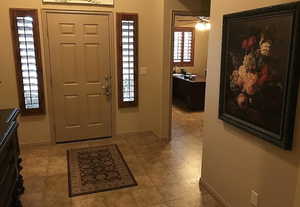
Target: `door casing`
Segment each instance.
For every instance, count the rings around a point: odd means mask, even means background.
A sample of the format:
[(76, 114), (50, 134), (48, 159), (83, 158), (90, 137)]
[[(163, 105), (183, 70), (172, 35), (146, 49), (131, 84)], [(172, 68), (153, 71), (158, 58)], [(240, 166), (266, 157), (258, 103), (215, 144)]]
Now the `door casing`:
[(173, 36), (175, 29), (175, 17), (178, 16), (201, 16), (205, 14), (201, 12), (184, 11), (180, 10), (174, 10), (172, 11), (171, 22), (171, 36), (170, 59), (168, 60), (169, 64), (168, 79), (169, 84), (168, 89), (168, 96), (169, 100), (168, 105), (169, 103), (167, 115), (168, 119), (167, 128), (168, 129), (167, 134), (168, 132), (166, 139), (169, 141), (173, 140), (172, 139), (172, 118), (173, 120), (172, 114), (173, 98), (172, 100), (173, 92), (173, 80), (172, 82), (173, 76), (172, 77), (173, 69), (173, 63), (174, 53), (173, 55), (174, 47), (174, 34)]
[(46, 9), (42, 9), (42, 22), (43, 24), (41, 28), (43, 28), (44, 51), (45, 71), (46, 79), (45, 77), (47, 92), (47, 102), (48, 108), (47, 114), (48, 113), (50, 129), (51, 143), (54, 144), (56, 143), (55, 125), (54, 112), (54, 100), (52, 88), (51, 66), (50, 55), (50, 51), (48, 33), (48, 29), (47, 22), (48, 24), (47, 16), (49, 13), (70, 14), (82, 14), (103, 15), (107, 15), (109, 19), (110, 46), (111, 68), (110, 67), (112, 79), (111, 81), (112, 91), (112, 136), (116, 135), (116, 84), (115, 61), (115, 45), (114, 36), (114, 21), (113, 12), (105, 11), (107, 12), (95, 11), (69, 10)]

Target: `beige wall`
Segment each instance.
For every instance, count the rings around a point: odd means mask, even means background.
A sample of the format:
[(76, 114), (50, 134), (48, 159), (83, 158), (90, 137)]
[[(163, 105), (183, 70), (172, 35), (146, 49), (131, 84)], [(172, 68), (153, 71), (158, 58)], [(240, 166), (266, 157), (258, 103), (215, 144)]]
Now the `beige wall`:
[(204, 145), (202, 179), (232, 207), (251, 207), (250, 202), (250, 191), (255, 189), (259, 194), (259, 206), (264, 207), (292, 207), (294, 203), (296, 184), (298, 174), (298, 162), (300, 158), (299, 148), (300, 144), (300, 97), (299, 95), (297, 118), (296, 123), (294, 149), (293, 151), (285, 151), (262, 140), (245, 132), (225, 123), (218, 119), (219, 83), (220, 77), (221, 46), (222, 32), (222, 15), (235, 12), (283, 3), (292, 2), (291, 0), (274, 0), (264, 1), (254, 0), (250, 1), (230, 0), (225, 1), (221, 0), (212, 0), (211, 19), (212, 26), (209, 39), (208, 68), (206, 99), (206, 107), (204, 132), (205, 136), (204, 141)]
[[(194, 67), (192, 67), (191, 72), (193, 73), (195, 73), (201, 75), (205, 75), (205, 71), (207, 68), (207, 59), (208, 47), (208, 43), (209, 31), (203, 31), (195, 30), (195, 52), (194, 57), (195, 62)], [(192, 72), (192, 71), (196, 71), (194, 72)]]
[[(0, 10), (0, 17), (1, 21), (0, 28), (1, 35), (0, 44), (2, 48), (0, 51), (0, 62), (2, 66), (0, 72), (0, 95), (1, 99), (0, 104), (0, 108), (17, 107), (18, 103), (15, 72), (9, 21), (9, 8), (38, 8), (41, 16), (41, 8), (62, 9), (68, 9), (102, 11), (125, 12), (135, 12), (139, 13), (140, 25), (140, 51), (139, 55), (140, 65), (147, 68), (147, 74), (140, 76), (140, 103), (138, 108), (117, 110), (116, 118), (117, 122), (116, 125), (117, 133), (124, 133), (129, 132), (150, 130), (155, 132), (156, 134), (160, 134), (161, 126), (159, 120), (161, 116), (160, 105), (161, 107), (161, 95), (160, 91), (163, 55), (162, 56), (163, 48), (163, 30), (163, 1), (159, 0), (147, 1), (135, 0), (115, 1), (116, 4), (114, 8), (93, 6), (80, 6), (70, 5), (66, 6), (53, 4), (49, 5), (43, 5), (41, 0), (13, 0), (2, 0)], [(45, 116), (22, 117), (19, 131), (21, 143), (40, 143), (51, 142), (48, 112)], [(42, 26), (40, 28), (41, 36), (43, 35)], [(155, 29), (151, 26), (155, 24)], [(42, 22), (40, 17), (40, 24)]]
[[(163, 57), (162, 51), (163, 39), (162, 31), (163, 27), (162, 21), (163, 17), (163, 1), (159, 0), (149, 1), (134, 0), (116, 1), (116, 12), (139, 12), (139, 63), (140, 67), (147, 67), (147, 74), (139, 76), (139, 98), (139, 107), (135, 109), (120, 109), (117, 118), (117, 132), (120, 133), (151, 130), (159, 136), (161, 128), (159, 118), (160, 118), (161, 88), (160, 90), (161, 82), (162, 65)], [(155, 30), (153, 27), (155, 24)]]
[[(143, 0), (137, 0), (115, 1), (115, 7), (84, 6), (72, 5), (41, 4), (42, 0), (16, 0), (12, 1), (8, 0), (2, 0), (0, 10), (0, 17), (1, 21), (0, 30), (2, 37), (0, 40), (0, 45), (8, 50), (0, 50), (0, 61), (2, 64), (2, 68), (0, 72), (0, 108), (17, 107), (18, 103), (14, 63), (9, 22), (9, 8), (39, 8), (40, 22), (41, 25), (41, 11), (43, 8), (50, 9), (61, 9), (84, 10), (103, 11), (122, 12), (135, 12), (139, 13), (140, 25), (140, 48), (139, 55), (140, 67), (146, 68), (147, 73), (139, 76), (140, 93), (139, 108), (117, 110), (116, 117), (116, 134), (131, 132), (152, 130), (159, 136), (163, 136), (163, 131), (167, 133), (169, 112), (164, 110), (169, 102), (168, 98), (169, 90), (169, 68), (171, 24), (171, 13), (173, 9), (189, 11), (188, 10), (200, 11), (202, 9), (196, 9), (207, 7), (207, 2), (201, 3), (197, 0), (186, 1), (184, 0), (170, 0), (166, 1), (158, 0), (149, 1)], [(49, 142), (54, 139), (50, 134), (51, 129), (48, 113), (43, 116), (25, 117), (21, 117), (21, 123), (19, 132), (21, 143), (42, 143)], [(41, 38), (43, 35), (42, 25), (40, 27)], [(47, 70), (44, 74), (44, 80), (46, 81)], [(47, 91), (47, 85), (45, 82), (45, 91)], [(42, 37), (42, 49), (44, 44), (43, 39)], [(206, 15), (207, 11), (202, 14)], [(46, 70), (45, 63), (44, 70)], [(46, 98), (48, 97), (46, 92)]]

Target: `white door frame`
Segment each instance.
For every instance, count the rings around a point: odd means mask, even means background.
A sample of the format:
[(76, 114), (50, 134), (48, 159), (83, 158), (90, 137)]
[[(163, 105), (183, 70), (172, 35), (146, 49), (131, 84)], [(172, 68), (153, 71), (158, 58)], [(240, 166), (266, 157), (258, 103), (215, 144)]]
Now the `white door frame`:
[(100, 11), (94, 11), (72, 10), (68, 10), (46, 9), (42, 9), (43, 38), (44, 42), (44, 53), (45, 69), (44, 73), (46, 77), (45, 79), (47, 91), (47, 101), (48, 113), (50, 129), (51, 143), (54, 144), (56, 143), (55, 122), (54, 115), (55, 117), (54, 110), (54, 100), (52, 86), (52, 76), (50, 56), (50, 52), (48, 32), (48, 25), (47, 15), (51, 13), (66, 14), (80, 14), (101, 15), (107, 15), (109, 19), (110, 39), (110, 47), (111, 67), (110, 72), (111, 70), (112, 84), (111, 82), (112, 90), (112, 110), (111, 114), (112, 118), (112, 136), (116, 136), (116, 76), (115, 67), (114, 32), (114, 21), (113, 12), (107, 11), (104, 12)]

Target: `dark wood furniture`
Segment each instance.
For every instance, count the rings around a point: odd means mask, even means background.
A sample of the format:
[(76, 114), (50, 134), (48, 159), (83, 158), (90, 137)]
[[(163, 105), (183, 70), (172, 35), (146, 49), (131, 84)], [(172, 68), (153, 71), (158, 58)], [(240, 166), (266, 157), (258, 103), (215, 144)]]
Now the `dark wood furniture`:
[(196, 76), (193, 80), (186, 79), (185, 80), (184, 75), (178, 74), (173, 74), (173, 97), (180, 100), (185, 103), (188, 108), (192, 110), (199, 110), (204, 111), (205, 99), (205, 89), (206, 85), (205, 78), (200, 76)]
[(0, 110), (0, 193), (0, 207), (21, 207), (22, 205), (19, 198), (24, 191), (23, 182), (23, 178), (20, 172), (22, 170), (21, 163), (19, 144), (17, 133), (18, 124), (16, 119), (19, 114), (19, 109), (9, 109), (7, 110)]

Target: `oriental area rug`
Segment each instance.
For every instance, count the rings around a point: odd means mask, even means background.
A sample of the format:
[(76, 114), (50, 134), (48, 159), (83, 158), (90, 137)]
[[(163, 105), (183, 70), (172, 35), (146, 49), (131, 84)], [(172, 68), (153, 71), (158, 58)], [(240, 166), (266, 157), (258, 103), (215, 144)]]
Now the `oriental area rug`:
[(126, 163), (117, 145), (104, 145), (106, 146), (91, 147), (87, 148), (75, 149), (68, 150), (67, 154), (68, 158), (68, 170), (69, 192), (69, 196), (72, 197), (87, 194), (118, 189), (137, 185), (137, 183)]

